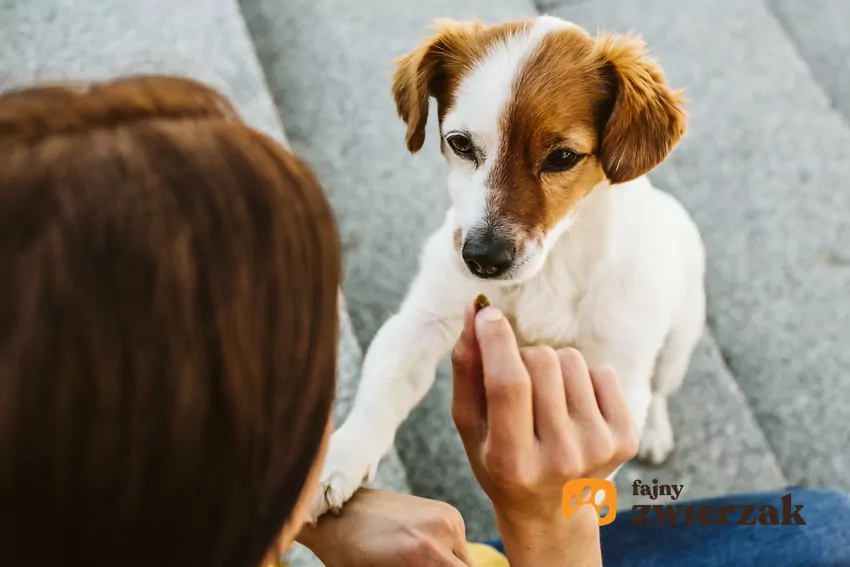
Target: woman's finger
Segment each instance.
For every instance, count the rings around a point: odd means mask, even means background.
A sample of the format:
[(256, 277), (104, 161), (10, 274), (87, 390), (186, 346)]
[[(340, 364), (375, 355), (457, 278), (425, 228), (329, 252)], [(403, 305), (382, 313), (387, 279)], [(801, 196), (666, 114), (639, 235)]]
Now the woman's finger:
[(628, 404), (624, 390), (614, 369), (609, 365), (604, 365), (594, 369), (590, 373), (596, 399), (603, 418), (608, 424), (616, 438), (626, 445), (625, 452), (637, 451), (638, 437), (636, 428)]
[(595, 396), (593, 387), (584, 357), (575, 348), (565, 348), (558, 351), (568, 410), (571, 418), (576, 419), (583, 418), (587, 419), (599, 417), (599, 410)]
[(561, 373), (561, 367), (558, 355), (552, 348), (543, 346), (520, 348), (520, 354), (531, 379), (534, 421), (536, 436), (542, 440), (555, 438), (565, 435), (568, 425), (568, 417), (564, 383)]
[(472, 558), (466, 541), (458, 541), (452, 551), (453, 551), (455, 563), (451, 565), (464, 565), (470, 567), (475, 567), (475, 564)]
[(452, 353), (453, 385), (452, 416), (459, 433), (465, 438), (482, 439), (486, 432), (486, 401), (480, 352), (475, 333), (475, 315), (473, 303), (469, 302), (464, 313), (464, 327)]
[(475, 567), (475, 563), (470, 559), (465, 560), (460, 558), (456, 555), (449, 556), (447, 551), (444, 559), (446, 566), (455, 567)]
[(468, 548), (465, 525), (462, 515), (454, 508), (449, 506), (450, 510), (444, 517), (448, 522), (452, 529), (442, 532), (452, 539), (444, 540), (453, 557), (451, 562), (446, 564), (454, 565), (466, 565), (474, 567), (474, 563), (472, 559)]
[(488, 440), (501, 451), (509, 451), (515, 447), (523, 447), (534, 440), (531, 383), (521, 357), (512, 328), (502, 313), (494, 307), (485, 307), (475, 317), (475, 328), (481, 354), (487, 410), (487, 430)]

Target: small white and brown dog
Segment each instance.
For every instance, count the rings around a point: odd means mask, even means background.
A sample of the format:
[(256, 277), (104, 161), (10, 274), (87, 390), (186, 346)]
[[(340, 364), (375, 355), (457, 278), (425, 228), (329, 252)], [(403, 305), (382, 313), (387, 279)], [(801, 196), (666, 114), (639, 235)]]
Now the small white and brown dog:
[(575, 346), (591, 366), (610, 363), (620, 376), (641, 435), (640, 459), (656, 464), (663, 462), (675, 445), (666, 399), (681, 383), (705, 324), (704, 251), (697, 227), (682, 206), (671, 196), (654, 188), (644, 175), (666, 158), (686, 130), (681, 95), (669, 88), (661, 68), (649, 57), (642, 41), (630, 36), (603, 35), (594, 38), (573, 23), (545, 16), (487, 27), (479, 22), (437, 21), (434, 35), (396, 62), (392, 91), (399, 115), (407, 125), (407, 148), (414, 153), (423, 146), (430, 97), (436, 98), (442, 152), (448, 164), (448, 186), (452, 204), (441, 227), (427, 240), (421, 255), (420, 268), (399, 311), (380, 328), (365, 357), (362, 379), (351, 414), (333, 436), (310, 516), (311, 521), (329, 509), (337, 512), (363, 482), (373, 477), (380, 459), (391, 448), (396, 430), (434, 382), (436, 367), (448, 354), (461, 332), (464, 307), (481, 292), (508, 316), (522, 345)]

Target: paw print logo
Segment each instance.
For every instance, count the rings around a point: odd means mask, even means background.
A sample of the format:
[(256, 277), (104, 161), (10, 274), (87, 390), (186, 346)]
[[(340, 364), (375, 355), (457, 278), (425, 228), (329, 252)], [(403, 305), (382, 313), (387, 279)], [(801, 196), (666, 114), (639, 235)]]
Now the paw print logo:
[(568, 518), (582, 505), (592, 505), (596, 511), (599, 520), (598, 525), (602, 526), (612, 523), (616, 517), (617, 501), (617, 495), (615, 486), (612, 482), (602, 479), (577, 479), (564, 484), (562, 505), (564, 517)]

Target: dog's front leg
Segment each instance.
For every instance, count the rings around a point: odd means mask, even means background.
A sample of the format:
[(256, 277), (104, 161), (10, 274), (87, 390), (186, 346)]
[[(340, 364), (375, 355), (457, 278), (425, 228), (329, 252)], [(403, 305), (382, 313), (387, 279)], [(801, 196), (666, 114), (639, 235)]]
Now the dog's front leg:
[(429, 321), (421, 314), (403, 310), (386, 322), (375, 338), (365, 358), (361, 382), (350, 414), (340, 428), (333, 433), (324, 466), (319, 489), (319, 501), (314, 506), (313, 514), (317, 517), (327, 509), (337, 512), (363, 482), (372, 482), (380, 460), (392, 446), (396, 430), (433, 384), (439, 360), (448, 352), (460, 331), (460, 322)]
[(343, 424), (332, 435), (319, 486), (308, 519), (313, 522), (326, 511), (338, 512), (364, 481), (371, 482), (380, 460), (392, 446), (396, 431), (412, 410), (422, 399), (433, 383), (438, 365), (455, 343), (462, 328), (464, 303), (474, 298), (478, 288), (466, 278), (461, 277), (447, 253), (453, 253), (450, 240), (446, 243), (438, 231), (426, 247), (421, 260), (422, 267), (398, 313), (389, 319), (377, 333), (365, 357), (360, 385), (351, 412)]

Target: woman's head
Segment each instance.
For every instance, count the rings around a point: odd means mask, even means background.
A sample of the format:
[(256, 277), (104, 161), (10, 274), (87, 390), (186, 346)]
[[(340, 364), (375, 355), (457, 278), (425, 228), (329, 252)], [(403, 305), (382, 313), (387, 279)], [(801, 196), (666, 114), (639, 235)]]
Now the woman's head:
[(334, 392), (340, 257), (331, 210), (310, 170), (272, 141), (243, 124), (223, 97), (199, 84), (182, 79), (143, 77), (81, 87), (44, 87), (0, 95), (0, 464), (0, 540), (6, 565), (30, 564), (50, 553), (89, 565), (157, 565), (256, 566), (292, 515), (302, 489), (319, 459)]

